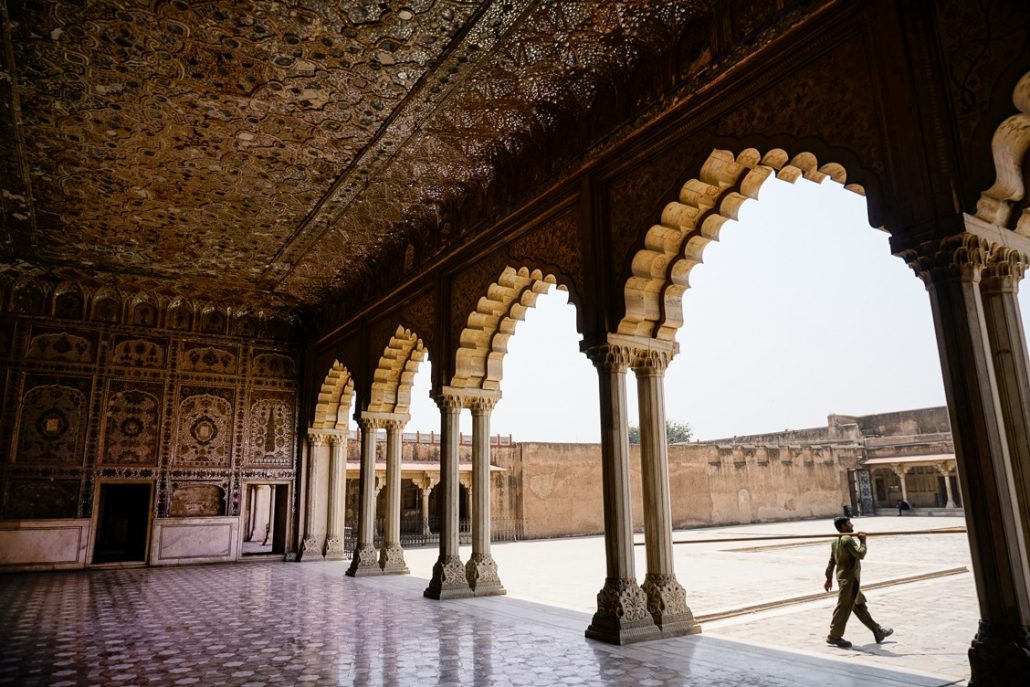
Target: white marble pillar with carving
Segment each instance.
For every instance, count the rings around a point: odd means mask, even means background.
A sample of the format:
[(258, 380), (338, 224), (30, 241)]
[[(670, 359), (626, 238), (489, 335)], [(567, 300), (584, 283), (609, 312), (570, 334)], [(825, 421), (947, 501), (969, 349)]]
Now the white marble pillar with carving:
[(427, 598), (444, 599), (471, 597), (473, 593), (469, 587), (464, 568), (459, 555), (458, 461), (459, 423), (462, 401), (458, 395), (444, 393), (439, 395), (436, 400), (441, 410), (441, 466), (438, 503), (440, 527), (439, 557), (433, 568), (432, 578), (424, 594)]
[(361, 429), (361, 446), (358, 505), (358, 529), (357, 540), (351, 564), (346, 574), (353, 577), (358, 576), (378, 575), (382, 573), (374, 543), (376, 519), (375, 465), (377, 438), (380, 423), (378, 419), (363, 415), (359, 422)]
[(647, 597), (638, 585), (635, 572), (629, 465), (627, 406), (625, 376), (630, 363), (631, 351), (623, 346), (606, 344), (587, 351), (599, 374), (603, 511), (605, 531), (606, 582), (597, 596), (598, 609), (586, 631), (586, 637), (614, 644), (621, 644), (660, 637), (661, 633), (647, 608)]
[(468, 402), (473, 417), (472, 474), (472, 486), (470, 494), (472, 505), (470, 513), (472, 522), (472, 554), (466, 565), (466, 573), (469, 585), (476, 596), (505, 595), (506, 591), (500, 581), (496, 563), (491, 554), (491, 478), (490, 415), (496, 403), (497, 398), (477, 397)]
[(325, 550), (325, 559), (330, 560), (341, 560), (345, 558), (344, 541), (346, 501), (346, 483), (347, 431), (330, 434), (330, 458), (327, 526), (327, 534)]
[(406, 420), (392, 419), (384, 422), (387, 433), (385, 487), (386, 493), (383, 540), (379, 562), (384, 574), (408, 574), (409, 570), (406, 564), (400, 540), (402, 433)]
[(414, 480), (415, 485), (419, 489), (420, 497), (420, 505), (421, 531), (423, 536), (427, 537), (431, 534), (430, 521), (430, 497), (433, 489), (439, 482), (438, 476), (422, 473), (422, 475)]
[[(640, 427), (644, 522), (647, 571), (642, 589), (647, 596), (649, 611), (665, 637), (701, 632), (687, 603), (685, 591), (676, 578), (673, 559), (672, 525), (664, 394), (664, 373), (676, 349), (672, 345), (664, 349), (638, 351), (634, 365), (637, 381)], [(663, 342), (655, 342), (656, 347)]]
[(329, 448), (329, 437), (325, 432), (309, 431), (307, 438), (309, 448), (306, 479), (304, 527), (304, 535), (298, 560), (305, 562), (323, 560), (323, 545), (326, 534), (325, 527), (326, 523), (320, 515), (324, 514), (323, 500), (326, 494), (326, 484), (319, 484), (319, 474)]
[(981, 292), (981, 280), (991, 252), (991, 242), (973, 233), (963, 233), (921, 245), (918, 251), (900, 252), (927, 287), (936, 333), (956, 452), (957, 469), (963, 500), (981, 620), (969, 652), (972, 685), (1009, 684), (1012, 675), (1030, 675), (1030, 565), (1020, 515), (1004, 417)]

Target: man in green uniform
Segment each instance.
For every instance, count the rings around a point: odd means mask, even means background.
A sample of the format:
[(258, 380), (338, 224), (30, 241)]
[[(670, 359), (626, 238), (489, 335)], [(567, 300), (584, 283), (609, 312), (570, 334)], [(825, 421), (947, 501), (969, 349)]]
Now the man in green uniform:
[(880, 643), (893, 633), (893, 629), (881, 626), (873, 620), (867, 609), (866, 600), (860, 589), (861, 560), (866, 556), (866, 533), (859, 532), (852, 536), (853, 526), (849, 518), (843, 516), (839, 516), (834, 519), (835, 528), (842, 534), (832, 542), (830, 559), (825, 572), (826, 578), (824, 589), (830, 591), (832, 584), (831, 580), (835, 567), (839, 590), (838, 601), (833, 613), (829, 635), (826, 643), (842, 648), (850, 648), (853, 644), (842, 637), (849, 617), (853, 612), (865, 626), (872, 631), (876, 642)]

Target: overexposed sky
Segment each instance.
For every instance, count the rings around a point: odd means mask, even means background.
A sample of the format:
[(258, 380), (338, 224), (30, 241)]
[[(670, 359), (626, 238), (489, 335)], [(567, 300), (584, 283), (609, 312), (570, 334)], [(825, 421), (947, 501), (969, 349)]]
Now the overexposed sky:
[[(691, 273), (691, 286), (684, 298), (684, 324), (677, 336), (681, 350), (668, 369), (665, 381), (667, 418), (692, 425), (697, 440), (824, 425), (828, 414), (864, 414), (945, 404), (939, 360), (926, 290), (903, 261), (890, 255), (887, 234), (869, 227), (864, 199), (829, 181), (821, 185), (802, 180), (792, 185), (773, 178), (762, 187), (760, 201), (746, 204), (737, 223), (726, 223), (717, 242), (706, 247), (703, 263)], [(598, 442), (600, 434), (596, 371), (580, 351), (574, 311), (564, 292), (552, 289), (517, 327), (504, 362), (503, 397), (492, 415), (492, 433), (511, 434), (516, 441)], [(439, 431), (439, 410), (429, 398), (429, 363), (423, 363), (415, 379), (409, 431)], [(627, 374), (630, 424), (637, 425), (635, 378)], [(1026, 288), (1019, 296), (1025, 321), (1030, 310)], [(462, 412), (462, 431), (471, 432), (471, 416)]]

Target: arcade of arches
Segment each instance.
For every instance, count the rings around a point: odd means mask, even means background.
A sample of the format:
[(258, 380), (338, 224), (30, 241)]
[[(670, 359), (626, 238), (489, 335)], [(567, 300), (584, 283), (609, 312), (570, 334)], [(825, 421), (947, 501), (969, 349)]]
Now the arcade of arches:
[[(239, 6), (233, 3), (18, 3), (2, 9), (0, 296), (0, 489), (0, 561), (17, 569), (83, 568), (112, 562), (158, 565), (235, 559), (261, 515), (273, 555), (304, 561), (343, 558), (348, 421), (360, 426), (356, 540), (348, 576), (407, 573), (400, 537), (402, 446), (414, 374), (431, 358), (433, 396), (440, 409), (439, 556), (425, 595), (439, 600), (505, 593), (502, 574), (491, 555), (490, 415), (503, 393), (503, 356), (521, 318), (551, 284), (568, 290), (599, 388), (606, 564), (588, 637), (616, 644), (700, 632), (673, 566), (663, 378), (684, 322), (680, 301), (705, 247), (770, 178), (841, 184), (868, 199), (870, 225), (890, 232), (892, 249), (926, 285), (937, 335), (981, 615), (969, 649), (973, 685), (1000, 685), (1030, 670), (1030, 365), (1015, 295), (1030, 258), (1030, 218), (1025, 191), (1030, 143), (1030, 13), (1025, 2), (790, 0), (564, 2), (431, 0), (424, 2)], [(639, 584), (632, 551), (626, 376), (638, 377), (646, 570)], [(473, 419), (469, 498), (472, 558), (459, 558), (458, 419), (467, 408)], [(385, 430), (384, 512), (377, 514), (374, 459)], [(384, 519), (381, 547), (375, 544), (376, 517)]]

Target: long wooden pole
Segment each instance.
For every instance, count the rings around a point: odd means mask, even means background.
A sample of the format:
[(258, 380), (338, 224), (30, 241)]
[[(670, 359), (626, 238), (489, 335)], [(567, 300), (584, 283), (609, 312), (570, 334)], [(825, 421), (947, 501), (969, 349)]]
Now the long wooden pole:
[[(836, 533), (832, 534), (779, 535), (777, 535), (706, 539), (674, 541), (673, 544), (690, 544), (713, 543), (759, 541), (810, 539), (821, 539), (837, 537), (845, 533)], [(899, 536), (966, 533), (966, 528), (961, 527), (922, 530), (893, 532), (870, 532), (865, 534), (870, 537)], [(646, 542), (635, 542), (635, 546), (643, 546)]]

